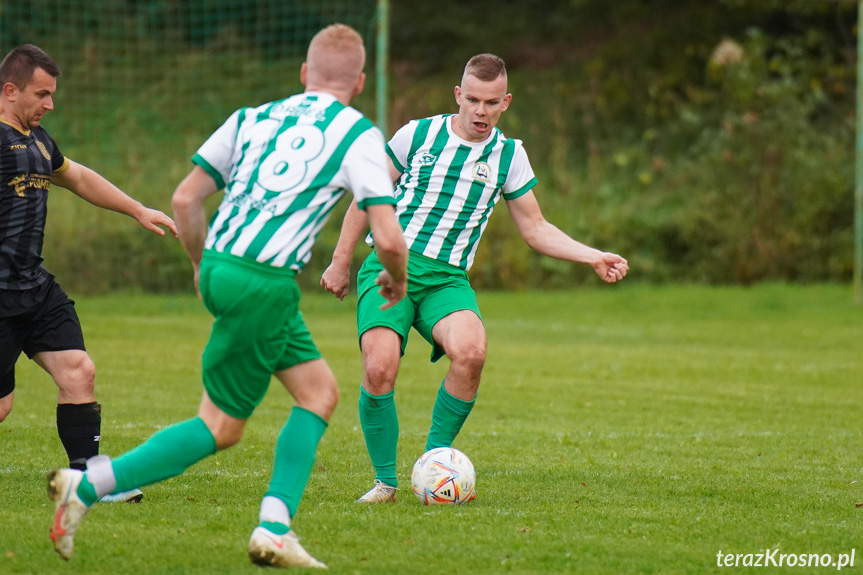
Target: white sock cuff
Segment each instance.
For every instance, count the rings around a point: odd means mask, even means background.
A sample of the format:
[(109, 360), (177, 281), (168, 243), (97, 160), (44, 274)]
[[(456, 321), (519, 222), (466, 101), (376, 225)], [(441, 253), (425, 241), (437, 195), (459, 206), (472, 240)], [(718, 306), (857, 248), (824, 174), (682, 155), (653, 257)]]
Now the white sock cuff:
[(106, 455), (97, 455), (87, 460), (87, 479), (93, 486), (97, 496), (97, 500), (108, 494), (112, 493), (116, 487), (116, 481), (110, 457)]
[(279, 523), (290, 526), (290, 516), (286, 503), (280, 499), (274, 496), (265, 496), (262, 500), (259, 518), (260, 522), (270, 522)]

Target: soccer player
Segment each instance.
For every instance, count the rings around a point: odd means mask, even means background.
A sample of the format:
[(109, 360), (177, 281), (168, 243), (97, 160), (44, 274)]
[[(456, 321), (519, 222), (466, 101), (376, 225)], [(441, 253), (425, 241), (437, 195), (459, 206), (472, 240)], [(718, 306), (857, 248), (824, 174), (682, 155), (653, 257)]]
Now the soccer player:
[[(393, 190), (388, 174), (383, 134), (348, 103), (363, 89), (365, 53), (361, 36), (349, 26), (331, 25), (314, 36), (299, 75), (306, 91), (259, 107), (237, 109), (192, 157), (196, 165), (174, 192), (173, 205), (182, 242), (192, 262), (196, 286), (215, 322), (202, 358), (204, 391), (197, 417), (159, 431), (145, 443), (114, 460), (101, 456), (90, 461), (87, 472), (62, 469), (49, 474), (49, 491), (57, 506), (51, 533), (56, 551), (67, 560), (73, 551), (73, 535), (89, 507), (103, 494), (143, 486), (175, 476), (199, 460), (239, 442), (246, 422), (266, 392), (274, 374), (297, 402), (277, 441), (272, 479), (260, 507), (260, 526), (253, 530), (248, 547), (250, 560), (261, 565), (325, 567), (301, 546), (290, 525), (311, 472), (318, 443), (338, 400), (335, 377), (319, 353), (298, 309), (300, 294), (294, 277), (309, 259), (312, 244), (338, 200), (350, 189), (360, 209), (365, 210), (377, 241), (375, 250), (382, 266), (375, 279), (384, 308), (403, 299), (407, 286), (405, 241), (395, 217)], [(224, 187), (223, 200), (207, 229), (204, 200)]]
[[(486, 357), (486, 336), (474, 292), (467, 277), (482, 234), (497, 201), (503, 197), (525, 243), (541, 253), (559, 259), (591, 265), (601, 280), (611, 283), (621, 280), (629, 268), (626, 260), (618, 255), (597, 250), (575, 241), (544, 219), (533, 191), (537, 183), (521, 141), (505, 137), (495, 125), (511, 103), (504, 61), (496, 56), (482, 53), (467, 62), (460, 85), (454, 89), (458, 112), (411, 121), (395, 133), (387, 146), (391, 176), (397, 184), (397, 216), (404, 231), (410, 253), (408, 296), (399, 304), (386, 310), (378, 310), (381, 299), (371, 289), (371, 281), (381, 268), (374, 252), (366, 258), (358, 274), (357, 320), (364, 370), (359, 403), (360, 421), (375, 474), (374, 487), (357, 500), (362, 503), (395, 502), (398, 480), (396, 474), (396, 452), (399, 428), (394, 398), (395, 379), (411, 326), (432, 345), (432, 362), (446, 354), (452, 362), (437, 394), (426, 449), (451, 445), (473, 407)], [(361, 212), (350, 206), (331, 264), (322, 276), (321, 285), (342, 300), (348, 292), (352, 251), (367, 225)]]
[[(101, 431), (101, 408), (94, 395), (95, 367), (85, 349), (81, 326), (72, 301), (43, 265), (42, 249), (47, 216), (47, 199), (51, 184), (62, 186), (94, 205), (129, 215), (150, 231), (163, 235), (162, 225), (177, 234), (174, 222), (161, 212), (147, 208), (127, 195), (94, 171), (65, 157), (41, 123), (44, 116), (54, 108), (53, 98), (61, 72), (56, 61), (35, 45), (21, 45), (9, 52), (0, 64), (0, 228), (0, 423), (8, 416), (13, 406), (15, 383), (15, 364), (22, 351), (50, 374), (59, 389), (56, 416), (58, 433), (73, 469), (84, 470), (88, 459), (98, 454)], [(109, 498), (114, 501), (140, 501), (144, 494), (136, 490)]]

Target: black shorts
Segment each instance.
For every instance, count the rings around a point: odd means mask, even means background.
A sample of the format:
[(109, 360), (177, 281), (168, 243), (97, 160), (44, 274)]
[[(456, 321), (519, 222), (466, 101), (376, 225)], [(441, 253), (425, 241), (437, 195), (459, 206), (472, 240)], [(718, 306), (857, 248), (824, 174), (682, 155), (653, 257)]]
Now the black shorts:
[(80, 323), (73, 302), (51, 276), (39, 286), (26, 290), (0, 290), (0, 398), (7, 396), (14, 390), (15, 382), (14, 366), (22, 350), (29, 358), (41, 352), (50, 351), (85, 350), (84, 340)]

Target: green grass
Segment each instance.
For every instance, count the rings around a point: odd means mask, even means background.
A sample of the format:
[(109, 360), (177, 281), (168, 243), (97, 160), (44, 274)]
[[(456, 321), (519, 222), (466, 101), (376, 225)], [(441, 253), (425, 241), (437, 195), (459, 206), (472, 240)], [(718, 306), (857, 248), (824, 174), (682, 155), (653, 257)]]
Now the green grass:
[[(755, 553), (779, 547), (781, 553), (856, 553), (855, 573), (863, 562), (863, 441), (860, 413), (863, 392), (863, 309), (852, 306), (849, 287), (765, 285), (751, 288), (622, 286), (556, 293), (480, 293), (489, 339), (488, 361), (476, 408), (455, 445), (471, 457), (478, 472), (478, 499), (459, 508), (423, 508), (407, 488), (411, 464), (421, 454), (434, 397), (447, 365), (428, 363), (428, 346), (414, 332), (396, 389), (401, 428), (399, 470), (403, 488), (397, 505), (361, 507), (352, 501), (369, 487), (372, 477), (356, 412), (360, 367), (351, 302), (307, 294), (303, 306), (308, 324), (339, 379), (343, 399), (319, 448), (317, 463), (294, 525), (310, 552), (330, 565), (330, 572), (351, 574), (414, 573), (713, 573), (745, 570), (716, 567), (717, 553)], [(148, 488), (142, 505), (97, 505), (78, 532), (74, 557), (68, 565), (55, 556), (47, 536), (51, 513), (44, 486), (44, 472), (65, 460), (54, 426), (54, 384), (33, 363), (20, 360), (15, 409), (0, 430), (0, 574), (259, 573), (246, 559), (245, 549), (268, 478), (274, 440), (292, 404), (287, 394), (275, 386), (248, 425), (244, 442), (201, 463), (182, 476)], [(195, 298), (113, 296), (78, 300), (90, 352), (97, 364), (97, 394), (103, 406), (103, 453), (117, 455), (141, 442), (162, 426), (193, 416), (201, 393), (199, 358), (209, 330), (209, 317)], [(833, 572), (836, 568), (790, 569), (786, 572)]]

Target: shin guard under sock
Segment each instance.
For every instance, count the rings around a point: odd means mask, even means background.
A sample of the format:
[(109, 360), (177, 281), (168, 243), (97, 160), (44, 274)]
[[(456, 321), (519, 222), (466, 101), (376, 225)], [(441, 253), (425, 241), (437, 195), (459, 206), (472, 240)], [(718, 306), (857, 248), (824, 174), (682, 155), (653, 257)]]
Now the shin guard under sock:
[(369, 456), (375, 469), (376, 479), (393, 487), (397, 487), (396, 464), (397, 447), (399, 432), (399, 426), (393, 391), (387, 394), (376, 396), (369, 394), (362, 386), (359, 401), (359, 416)]
[(56, 414), (58, 434), (68, 456), (71, 468), (81, 470), (86, 469), (86, 460), (98, 454), (99, 448), (101, 421), (101, 405), (95, 402), (81, 404), (58, 404)]
[(201, 418), (196, 417), (159, 431), (144, 443), (115, 459), (111, 462), (116, 480), (115, 493), (127, 491), (179, 475), (193, 464), (217, 452), (215, 437)]
[(465, 401), (452, 396), (445, 388), (442, 381), (433, 410), (431, 427), (427, 440), (426, 451), (438, 447), (450, 447), (458, 434), (474, 405), (475, 399), (471, 401)]
[(275, 451), (273, 475), (265, 497), (276, 497), (285, 503), (291, 518), (295, 515), (313, 467), (317, 446), (328, 425), (321, 416), (295, 405), (288, 420), (279, 435)]

